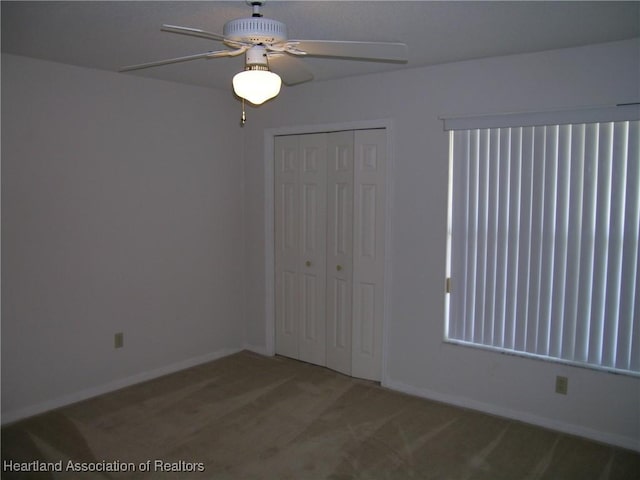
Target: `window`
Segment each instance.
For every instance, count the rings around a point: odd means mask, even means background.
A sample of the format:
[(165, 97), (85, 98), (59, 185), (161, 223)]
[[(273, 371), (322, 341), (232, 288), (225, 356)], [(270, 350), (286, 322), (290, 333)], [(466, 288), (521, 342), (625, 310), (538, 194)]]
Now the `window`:
[(448, 275), (450, 279), (446, 310), (445, 337), (447, 341), (640, 375), (640, 304), (635, 304), (640, 291), (638, 243), (640, 223), (640, 125), (637, 105), (593, 111), (444, 120), (450, 132), (450, 186)]

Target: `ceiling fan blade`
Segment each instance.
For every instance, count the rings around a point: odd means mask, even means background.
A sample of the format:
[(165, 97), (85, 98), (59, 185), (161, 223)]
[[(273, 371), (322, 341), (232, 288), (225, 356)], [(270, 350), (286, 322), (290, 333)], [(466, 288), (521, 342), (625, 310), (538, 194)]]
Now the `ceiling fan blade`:
[(313, 75), (302, 62), (295, 58), (281, 53), (272, 53), (268, 55), (269, 69), (280, 76), (283, 82), (284, 83), (289, 86), (309, 81), (313, 79)]
[(377, 42), (336, 41), (322, 40), (288, 40), (286, 44), (311, 56), (337, 57), (375, 61), (392, 62), (403, 63), (408, 61), (408, 48), (406, 44), (400, 43)]
[(170, 64), (184, 62), (204, 58), (213, 58), (227, 56), (234, 56), (244, 52), (243, 51), (231, 50), (223, 50), (219, 51), (211, 51), (203, 53), (191, 55), (169, 59), (127, 66), (120, 68), (118, 72), (125, 72)]
[(220, 41), (224, 41), (225, 37), (222, 35), (194, 28), (163, 24), (161, 28), (162, 31), (187, 35), (210, 39)]

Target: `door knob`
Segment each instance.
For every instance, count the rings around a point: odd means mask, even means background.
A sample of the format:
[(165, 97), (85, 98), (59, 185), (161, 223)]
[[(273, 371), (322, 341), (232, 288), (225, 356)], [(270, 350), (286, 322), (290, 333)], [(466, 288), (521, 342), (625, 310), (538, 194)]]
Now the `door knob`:
[(306, 266), (309, 267), (311, 266), (311, 261), (307, 260), (305, 263)]
[(341, 265), (337, 265), (336, 268), (337, 271), (341, 271), (342, 270), (342, 266)]

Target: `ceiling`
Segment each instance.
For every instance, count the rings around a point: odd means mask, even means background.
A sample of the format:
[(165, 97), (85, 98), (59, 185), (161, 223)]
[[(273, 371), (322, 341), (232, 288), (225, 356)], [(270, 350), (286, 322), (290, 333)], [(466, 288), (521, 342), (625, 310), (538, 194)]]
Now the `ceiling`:
[[(305, 57), (303, 61), (313, 74), (316, 81), (493, 56), (521, 53), (621, 40), (640, 36), (640, 2), (584, 1), (559, 2), (367, 1), (281, 1), (271, 0), (261, 9), (264, 16), (285, 22), (290, 38), (306, 39), (402, 42), (409, 46), (409, 62), (402, 64)], [(244, 0), (230, 1), (111, 1), (23, 2), (1, 1), (1, 51), (9, 53), (115, 72), (122, 66), (222, 49), (220, 42), (159, 31), (163, 23), (197, 28), (222, 34), (224, 22), (232, 19), (251, 16), (252, 10)], [(229, 88), (233, 75), (243, 69), (243, 57), (200, 60), (125, 73), (207, 87)]]

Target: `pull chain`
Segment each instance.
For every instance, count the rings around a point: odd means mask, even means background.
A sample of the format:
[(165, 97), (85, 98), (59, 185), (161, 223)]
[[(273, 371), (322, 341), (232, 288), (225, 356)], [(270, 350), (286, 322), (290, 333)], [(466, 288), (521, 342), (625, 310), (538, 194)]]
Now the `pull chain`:
[(240, 123), (241, 127), (245, 127), (244, 126), (246, 122), (245, 105), (245, 101), (243, 97), (242, 99), (242, 111)]

